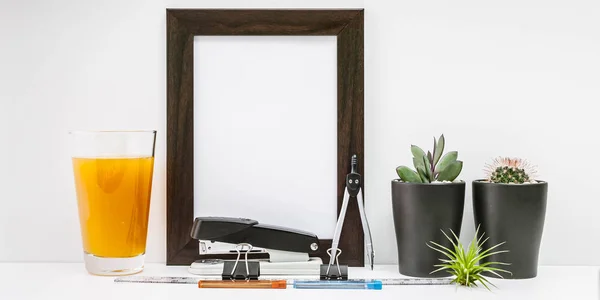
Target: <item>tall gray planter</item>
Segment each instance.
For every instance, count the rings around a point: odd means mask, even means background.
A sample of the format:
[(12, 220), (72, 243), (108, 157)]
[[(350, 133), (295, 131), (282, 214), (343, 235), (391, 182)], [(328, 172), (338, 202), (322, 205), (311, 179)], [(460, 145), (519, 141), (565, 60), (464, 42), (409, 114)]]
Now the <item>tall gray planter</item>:
[[(539, 251), (544, 227), (547, 202), (548, 182), (543, 182), (528, 184), (514, 184), (492, 183), (476, 180), (472, 185), (475, 226), (480, 226), (480, 232), (490, 239), (483, 245), (483, 249), (503, 242), (507, 242), (494, 250), (509, 250), (509, 252), (493, 255), (483, 260), (483, 262), (493, 261), (511, 263), (501, 267), (513, 274), (501, 273), (503, 277), (509, 279), (522, 279), (533, 278), (537, 276)], [(489, 276), (495, 276), (491, 274), (485, 274)]]
[(391, 182), (393, 215), (398, 253), (399, 272), (403, 275), (417, 277), (448, 277), (449, 273), (441, 272), (429, 274), (437, 268), (433, 266), (442, 263), (438, 260), (445, 257), (427, 246), (428, 242), (433, 241), (447, 247), (452, 246), (449, 240), (442, 234), (441, 229), (450, 236), (450, 228), (458, 235), (460, 234), (464, 208), (465, 182), (436, 184), (424, 183), (407, 183), (396, 180)]

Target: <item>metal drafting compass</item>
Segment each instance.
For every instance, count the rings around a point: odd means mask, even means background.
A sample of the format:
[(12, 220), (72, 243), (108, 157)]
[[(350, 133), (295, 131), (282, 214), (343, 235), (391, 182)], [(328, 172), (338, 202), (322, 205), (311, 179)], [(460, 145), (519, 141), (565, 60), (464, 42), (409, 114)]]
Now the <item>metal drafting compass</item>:
[[(327, 251), (330, 257), (330, 260), (326, 270), (321, 270), (321, 278), (326, 278), (330, 279), (333, 276), (337, 278), (347, 278), (347, 266), (341, 270), (338, 261), (338, 257), (341, 253), (341, 249), (338, 248), (341, 233), (348, 204), (351, 197), (357, 200), (362, 226), (366, 243), (367, 256), (370, 264), (371, 270), (373, 270), (374, 260), (374, 254), (371, 235), (369, 225), (366, 216), (363, 201), (363, 196), (361, 187), (362, 183), (361, 175), (358, 172), (358, 160), (356, 155), (353, 155), (351, 159), (351, 171), (346, 177), (346, 188), (344, 193), (343, 202), (337, 222), (332, 243), (332, 247)], [(332, 267), (335, 263), (336, 266), (332, 272)]]

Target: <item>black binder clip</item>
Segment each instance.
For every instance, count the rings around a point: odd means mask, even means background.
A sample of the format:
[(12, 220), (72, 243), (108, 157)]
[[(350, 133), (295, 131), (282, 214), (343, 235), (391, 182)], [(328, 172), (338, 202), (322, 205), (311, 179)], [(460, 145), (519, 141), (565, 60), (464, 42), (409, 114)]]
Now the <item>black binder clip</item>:
[[(253, 249), (252, 245), (245, 243), (241, 243), (236, 246), (236, 250), (238, 254), (236, 261), (224, 261), (222, 277), (223, 280), (258, 280), (260, 273), (260, 265), (258, 261), (248, 261), (248, 253)], [(249, 249), (245, 251), (245, 257), (244, 261), (240, 261), (241, 252), (244, 251), (245, 246)]]
[[(338, 247), (337, 252), (334, 259), (331, 250), (333, 249), (328, 249), (327, 252), (330, 257), (330, 264), (322, 264), (320, 267), (320, 280), (348, 280), (348, 266), (344, 265), (340, 266), (339, 263), (338, 258), (342, 251)], [(335, 260), (335, 266), (332, 265)]]

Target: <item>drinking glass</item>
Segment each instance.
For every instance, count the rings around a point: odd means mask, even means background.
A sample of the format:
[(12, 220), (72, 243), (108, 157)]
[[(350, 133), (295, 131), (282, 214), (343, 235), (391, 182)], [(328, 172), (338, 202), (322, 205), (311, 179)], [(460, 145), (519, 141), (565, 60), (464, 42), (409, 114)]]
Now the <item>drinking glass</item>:
[(85, 267), (89, 273), (96, 275), (128, 275), (143, 271), (145, 254), (154, 162), (156, 131), (70, 131), (72, 155), (72, 163), (75, 186)]

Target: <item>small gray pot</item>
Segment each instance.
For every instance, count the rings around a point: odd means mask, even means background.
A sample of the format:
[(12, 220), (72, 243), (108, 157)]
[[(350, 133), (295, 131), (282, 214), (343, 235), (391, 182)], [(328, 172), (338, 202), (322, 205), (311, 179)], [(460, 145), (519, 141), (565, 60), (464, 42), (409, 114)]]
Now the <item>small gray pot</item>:
[(428, 247), (427, 243), (433, 241), (447, 247), (452, 247), (451, 242), (443, 235), (442, 230), (451, 237), (450, 228), (459, 237), (460, 233), (464, 208), (465, 182), (432, 184), (416, 183), (406, 183), (394, 179), (391, 184), (393, 215), (398, 253), (399, 272), (403, 275), (417, 277), (449, 277), (449, 273), (441, 271), (429, 274), (436, 269), (435, 265), (441, 263), (440, 258), (445, 258), (442, 254)]
[[(548, 183), (542, 181), (530, 184), (504, 184), (484, 182), (483, 180), (475, 180), (473, 184), (473, 205), (475, 226), (480, 226), (479, 234), (483, 233), (490, 239), (481, 247), (485, 249), (502, 242), (507, 242), (491, 251), (500, 250), (509, 250), (509, 252), (490, 256), (481, 262), (500, 262), (511, 263), (507, 266), (500, 266), (500, 268), (510, 271), (512, 275), (504, 272), (498, 273), (507, 279), (524, 279), (537, 277), (538, 258), (545, 220), (547, 197)], [(496, 277), (492, 273), (485, 276)]]

